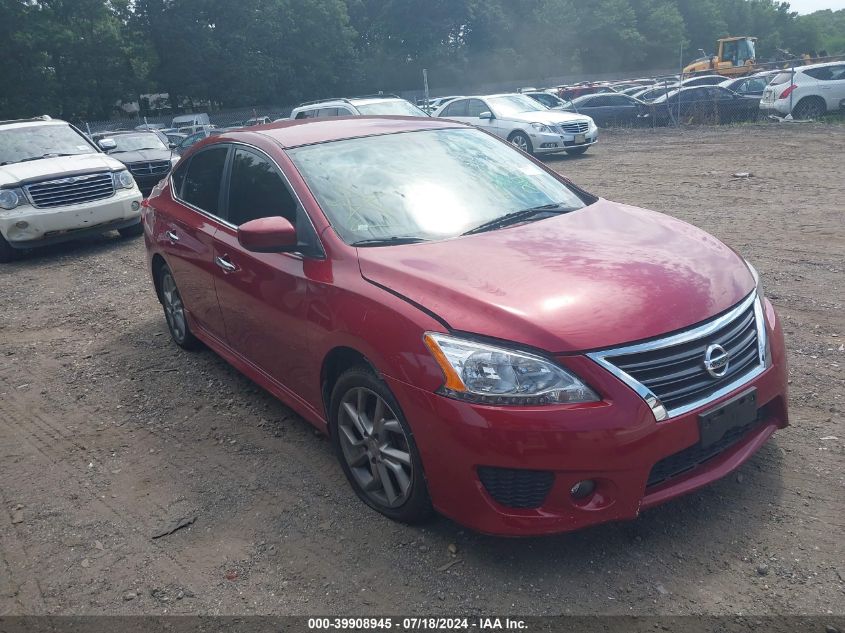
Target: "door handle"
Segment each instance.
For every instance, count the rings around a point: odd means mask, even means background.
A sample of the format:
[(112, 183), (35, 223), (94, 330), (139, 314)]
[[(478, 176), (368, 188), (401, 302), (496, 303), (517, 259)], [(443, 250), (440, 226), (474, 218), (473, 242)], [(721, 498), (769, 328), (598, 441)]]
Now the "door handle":
[(235, 272), (238, 270), (237, 266), (224, 257), (219, 257), (219, 256), (215, 258), (215, 263), (222, 269), (226, 272)]
[(166, 231), (166, 236), (169, 240), (173, 242), (177, 242), (180, 241), (180, 238), (175, 232), (171, 231)]

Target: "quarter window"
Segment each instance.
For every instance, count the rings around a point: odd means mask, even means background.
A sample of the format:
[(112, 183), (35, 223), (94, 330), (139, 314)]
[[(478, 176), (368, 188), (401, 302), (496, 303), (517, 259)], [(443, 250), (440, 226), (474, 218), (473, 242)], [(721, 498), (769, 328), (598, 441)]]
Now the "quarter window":
[(221, 146), (199, 152), (192, 157), (187, 168), (181, 197), (186, 202), (208, 213), (215, 215), (219, 215), (219, 202), (221, 181), (229, 147)]
[(237, 226), (249, 221), (265, 217), (282, 216), (295, 225), (297, 205), (274, 164), (266, 158), (253, 152), (238, 148), (234, 154), (229, 191), (228, 222)]

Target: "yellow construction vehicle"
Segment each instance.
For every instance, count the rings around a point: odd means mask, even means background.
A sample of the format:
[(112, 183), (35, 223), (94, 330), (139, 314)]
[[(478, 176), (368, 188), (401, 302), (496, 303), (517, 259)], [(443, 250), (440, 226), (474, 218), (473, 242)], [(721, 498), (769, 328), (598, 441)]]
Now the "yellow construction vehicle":
[(727, 37), (719, 39), (717, 43), (717, 54), (712, 56), (706, 55), (701, 50), (702, 56), (685, 67), (683, 71), (684, 75), (707, 74), (719, 74), (729, 77), (746, 75), (757, 71), (756, 47), (757, 37), (741, 36), (739, 37)]

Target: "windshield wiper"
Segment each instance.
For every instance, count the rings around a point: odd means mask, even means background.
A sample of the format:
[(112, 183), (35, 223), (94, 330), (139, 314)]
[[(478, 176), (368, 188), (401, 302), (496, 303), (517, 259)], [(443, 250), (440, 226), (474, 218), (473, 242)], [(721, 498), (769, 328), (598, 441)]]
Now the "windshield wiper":
[(572, 209), (564, 207), (563, 203), (551, 203), (553, 204), (543, 205), (509, 213), (505, 215), (482, 224), (462, 234), (463, 235), (471, 235), (501, 228), (527, 220), (535, 216), (545, 214), (560, 214), (570, 212)]
[(425, 242), (430, 241), (424, 238), (411, 236), (400, 237), (396, 236), (387, 238), (367, 239), (354, 242), (350, 245), (357, 247), (366, 247), (379, 246), (398, 245)]
[(62, 157), (78, 155), (79, 154), (67, 153), (48, 153), (38, 156), (29, 157), (16, 161), (9, 161), (0, 163), (0, 165), (6, 165), (16, 163), (20, 163), (33, 161), (57, 157)]
[(152, 150), (161, 149), (163, 148), (151, 147), (144, 147), (135, 149), (127, 150), (121, 150), (119, 149), (108, 152), (109, 154), (122, 153), (129, 153), (137, 151)]

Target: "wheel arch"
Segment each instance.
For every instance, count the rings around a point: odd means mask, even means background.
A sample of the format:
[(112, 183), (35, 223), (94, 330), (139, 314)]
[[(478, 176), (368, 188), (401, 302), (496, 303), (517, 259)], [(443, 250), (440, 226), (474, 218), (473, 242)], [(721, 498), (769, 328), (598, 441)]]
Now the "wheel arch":
[(157, 253), (151, 258), (151, 274), (153, 281), (156, 295), (160, 303), (163, 303), (161, 291), (161, 287), (160, 274), (162, 269), (167, 265), (165, 260), (161, 254)]
[(347, 370), (356, 366), (364, 366), (370, 368), (377, 376), (379, 372), (366, 355), (357, 349), (346, 345), (338, 345), (328, 351), (323, 360), (320, 373), (320, 381), (324, 412), (328, 421), (330, 414), (330, 404), (331, 392), (339, 377)]

